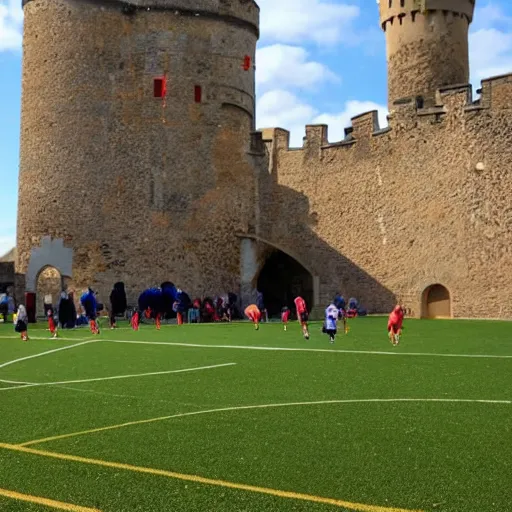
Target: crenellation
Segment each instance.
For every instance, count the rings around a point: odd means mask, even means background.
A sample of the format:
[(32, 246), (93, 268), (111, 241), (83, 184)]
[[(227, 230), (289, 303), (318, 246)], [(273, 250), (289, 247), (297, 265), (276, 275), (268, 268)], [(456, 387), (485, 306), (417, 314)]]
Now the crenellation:
[(313, 151), (317, 151), (324, 145), (328, 144), (328, 125), (306, 125), (305, 130), (305, 136), (303, 139), (303, 147), (307, 152)]
[(358, 115), (351, 118), (351, 122), (353, 130), (352, 133), (353, 137), (357, 140), (365, 139), (369, 139), (374, 133), (379, 131), (380, 129), (378, 117), (378, 112), (375, 110), (367, 112)]

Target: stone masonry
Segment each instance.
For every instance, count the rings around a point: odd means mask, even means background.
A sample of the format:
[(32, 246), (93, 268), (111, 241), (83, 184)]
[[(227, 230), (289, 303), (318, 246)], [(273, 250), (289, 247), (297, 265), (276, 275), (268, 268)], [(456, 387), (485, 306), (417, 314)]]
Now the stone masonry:
[[(132, 298), (146, 286), (170, 279), (193, 295), (241, 290), (246, 301), (253, 297), (255, 280), (271, 248), (278, 248), (294, 258), (313, 276), (314, 306), (325, 306), (336, 291), (360, 298), (372, 313), (388, 311), (396, 301), (403, 301), (419, 317), (425, 288), (438, 283), (449, 289), (453, 317), (512, 317), (512, 148), (512, 74), (484, 80), (479, 98), (475, 100), (468, 79), (467, 35), (474, 8), (473, 0), (381, 0), (380, 15), (388, 46), (390, 127), (380, 129), (375, 111), (355, 116), (342, 142), (329, 141), (326, 126), (307, 126), (303, 148), (289, 148), (289, 133), (277, 127), (254, 132), (254, 69), (243, 70), (244, 55), (254, 58), (258, 29), (258, 9), (253, 0), (133, 0), (125, 3), (77, 0), (32, 0), (25, 5), (22, 133), (17, 272), (26, 274), (32, 249), (47, 235), (73, 249), (72, 281), (76, 287), (92, 284), (106, 294), (114, 282), (123, 279)], [(153, 78), (166, 75), (168, 91), (165, 101), (153, 97)], [(194, 103), (194, 85), (202, 85), (204, 101)]]

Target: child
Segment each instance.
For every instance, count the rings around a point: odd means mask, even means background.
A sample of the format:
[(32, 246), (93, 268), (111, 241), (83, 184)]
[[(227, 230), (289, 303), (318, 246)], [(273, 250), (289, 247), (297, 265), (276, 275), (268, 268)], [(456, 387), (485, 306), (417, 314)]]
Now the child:
[(53, 308), (51, 306), (47, 311), (48, 327), (52, 338), (57, 338), (57, 327), (55, 323)]
[(297, 317), (300, 324), (302, 328), (303, 335), (306, 340), (309, 340), (308, 321), (309, 316), (307, 308), (306, 303), (303, 298), (299, 296), (295, 298), (294, 302), (296, 307)]
[(281, 313), (281, 318), (282, 322), (284, 325), (284, 331), (287, 331), (287, 326), (290, 314), (290, 309), (286, 306), (282, 308)]
[(97, 303), (94, 291), (89, 287), (83, 294), (80, 299), (80, 302), (89, 321), (90, 328), (92, 335), (97, 335), (100, 333), (98, 325), (96, 320), (97, 316)]
[(127, 307), (127, 300), (125, 288), (123, 282), (116, 282), (110, 295), (110, 328), (113, 329), (117, 328), (116, 319), (117, 316), (122, 316), (125, 314)]
[(21, 334), (22, 341), (29, 341), (28, 334), (28, 317), (26, 309), (24, 305), (19, 305), (16, 317), (15, 331)]
[(131, 324), (133, 330), (138, 331), (139, 329), (139, 312), (137, 311), (132, 315), (131, 322), (130, 320)]
[(246, 308), (244, 312), (247, 317), (254, 323), (256, 331), (257, 330), (259, 330), (259, 323), (261, 319), (261, 312), (259, 308), (254, 304), (251, 304)]
[(325, 310), (325, 319), (324, 326), (322, 330), (324, 333), (328, 335), (330, 339), (330, 343), (333, 344), (335, 340), (335, 338), (337, 331), (337, 320), (339, 315), (339, 311), (332, 302)]
[(388, 323), (388, 335), (391, 343), (395, 346), (399, 344), (400, 338), (402, 331), (403, 327), (402, 327), (404, 315), (404, 308), (397, 304), (389, 316)]

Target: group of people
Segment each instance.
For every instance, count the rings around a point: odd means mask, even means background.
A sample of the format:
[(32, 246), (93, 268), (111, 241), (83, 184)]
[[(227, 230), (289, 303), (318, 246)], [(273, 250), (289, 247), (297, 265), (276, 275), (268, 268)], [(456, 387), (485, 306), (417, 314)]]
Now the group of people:
[[(331, 344), (333, 344), (338, 331), (337, 327), (338, 321), (343, 321), (343, 332), (348, 335), (349, 329), (347, 319), (349, 315), (344, 299), (339, 293), (335, 298), (327, 307), (324, 314), (324, 322), (322, 328), (322, 332), (328, 336)], [(391, 342), (394, 346), (398, 345), (400, 340), (403, 328), (403, 322), (405, 314), (405, 308), (400, 305), (396, 305), (388, 318), (388, 335)], [(308, 341), (310, 337), (308, 323), (309, 319), (309, 313), (305, 300), (299, 296), (294, 299), (297, 319), (301, 327), (303, 337)], [(259, 330), (259, 326), (262, 319), (262, 310), (258, 304), (252, 304), (247, 306), (244, 312), (245, 316), (252, 322), (256, 330)], [(281, 320), (284, 326), (284, 330), (287, 331), (291, 312), (286, 305), (281, 312)]]
[[(229, 293), (227, 299), (219, 298), (215, 301), (208, 298), (203, 300), (197, 299), (192, 302), (187, 294), (170, 282), (165, 282), (159, 287), (147, 289), (140, 294), (137, 309), (132, 316), (131, 325), (134, 330), (138, 330), (142, 318), (153, 319), (158, 330), (161, 326), (161, 320), (171, 314), (176, 314), (178, 326), (184, 323), (184, 317), (188, 312), (188, 322), (192, 323), (200, 321), (201, 317), (211, 321), (225, 320), (230, 322), (237, 309), (237, 296)], [(339, 292), (325, 310), (322, 332), (328, 336), (330, 343), (334, 343), (338, 330), (338, 321), (343, 321), (343, 332), (348, 335), (349, 329), (347, 318), (352, 316), (351, 312), (354, 308), (354, 301), (350, 301), (349, 308)], [(52, 337), (56, 338), (59, 324), (64, 326), (71, 320), (67, 317), (77, 317), (73, 299), (64, 291), (60, 296), (58, 322), (52, 305), (47, 311), (48, 328)], [(125, 316), (128, 306), (124, 283), (119, 282), (114, 285), (110, 295), (109, 321), (111, 329), (116, 329), (116, 317)], [(89, 286), (80, 297), (80, 304), (93, 335), (101, 334), (97, 320), (99, 307), (96, 294)], [(390, 341), (394, 346), (398, 345), (402, 333), (405, 310), (404, 306), (396, 305), (388, 319), (388, 334)], [(305, 299), (299, 296), (294, 299), (296, 315), (304, 338), (309, 341), (309, 312)], [(245, 308), (244, 313), (258, 331), (263, 317), (266, 313), (263, 303), (263, 295), (259, 291), (257, 304), (251, 304)], [(24, 341), (28, 341), (28, 315), (24, 305), (20, 305), (14, 319), (15, 329)], [(289, 306), (284, 306), (281, 311), (281, 320), (286, 332), (291, 314)]]

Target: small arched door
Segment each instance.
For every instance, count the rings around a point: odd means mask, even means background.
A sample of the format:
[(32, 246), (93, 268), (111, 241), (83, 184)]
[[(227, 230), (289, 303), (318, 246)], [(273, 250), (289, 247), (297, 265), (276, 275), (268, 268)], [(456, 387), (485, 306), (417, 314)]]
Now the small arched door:
[(55, 308), (58, 302), (60, 294), (63, 288), (63, 278), (59, 270), (54, 267), (48, 266), (41, 270), (37, 277), (36, 300), (36, 315), (40, 318), (46, 316), (46, 310), (50, 307)]
[(440, 284), (434, 284), (425, 289), (423, 293), (422, 308), (422, 318), (452, 318), (451, 305), (451, 299), (449, 291), (446, 287)]

